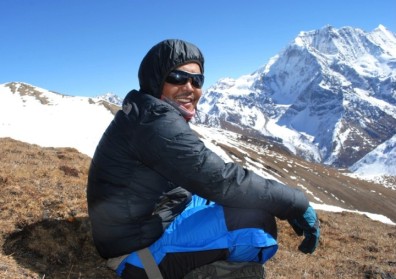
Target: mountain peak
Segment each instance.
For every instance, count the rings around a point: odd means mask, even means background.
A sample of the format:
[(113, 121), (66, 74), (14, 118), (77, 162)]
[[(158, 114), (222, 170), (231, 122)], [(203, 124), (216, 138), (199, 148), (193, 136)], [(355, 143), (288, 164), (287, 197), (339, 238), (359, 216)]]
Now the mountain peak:
[(378, 27), (371, 32), (366, 32), (361, 29), (347, 26), (337, 29), (329, 25), (327, 25), (321, 29), (317, 30), (300, 32), (292, 44), (309, 50), (313, 53), (318, 53), (322, 55), (335, 55), (337, 59), (352, 60), (362, 60), (368, 55), (376, 55), (374, 56), (384, 55), (388, 57), (396, 57), (396, 38), (395, 34), (391, 32), (384, 26), (380, 24)]
[(114, 104), (118, 106), (120, 106), (122, 105), (123, 99), (119, 97), (119, 96), (111, 92), (107, 93), (103, 94), (105, 95), (100, 95), (94, 98), (96, 99), (106, 101), (110, 103)]
[(385, 34), (389, 34), (389, 33), (393, 35), (394, 37), (394, 34), (383, 25), (381, 24), (379, 24), (378, 27), (373, 30), (373, 32), (381, 32)]
[[(300, 33), (295, 40), (295, 42), (298, 46), (306, 48), (314, 53), (318, 53), (322, 55), (335, 55), (339, 57), (352, 57), (356, 59), (364, 53), (366, 48), (365, 33), (361, 29), (349, 27), (345, 27), (338, 29), (328, 25), (321, 29), (317, 30)], [(351, 51), (350, 53), (350, 49), (357, 50), (357, 52)]]
[(4, 86), (10, 88), (10, 89), (13, 93), (20, 92), (24, 94), (27, 94), (32, 93), (35, 91), (37, 91), (37, 87), (27, 83), (23, 82), (7, 82), (9, 83), (5, 83)]

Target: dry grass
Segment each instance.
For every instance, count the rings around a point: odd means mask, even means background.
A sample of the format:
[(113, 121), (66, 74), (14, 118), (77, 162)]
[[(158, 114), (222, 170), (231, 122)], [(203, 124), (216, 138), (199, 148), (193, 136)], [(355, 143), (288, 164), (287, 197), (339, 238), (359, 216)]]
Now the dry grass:
[[(90, 158), (71, 148), (45, 148), (27, 144), (4, 137), (0, 142), (0, 244), (2, 248), (0, 254), (0, 278), (115, 278), (114, 273), (106, 268), (104, 260), (98, 256), (92, 242), (87, 211), (85, 188)], [(301, 239), (296, 236), (285, 222), (279, 222), (279, 251), (275, 257), (266, 264), (268, 278), (396, 278), (396, 227), (373, 221), (363, 216), (349, 213), (329, 213), (320, 211), (322, 238), (319, 247), (314, 255), (305, 255), (298, 252), (297, 247)]]
[(299, 242), (292, 231), (285, 222), (281, 222), (279, 237), (280, 248), (275, 258), (267, 263), (267, 268), (268, 278), (388, 278), (396, 278), (396, 228), (377, 222), (371, 220), (366, 217), (350, 213), (336, 213), (332, 214), (319, 211), (319, 215), (321, 223), (321, 231), (322, 235), (318, 249), (311, 255), (306, 255), (297, 251), (297, 247)]
[(90, 158), (71, 148), (43, 148), (6, 138), (0, 140), (0, 241), (2, 252), (0, 256), (0, 278), (114, 278), (113, 273), (106, 268), (103, 261), (97, 254), (92, 242), (87, 212), (86, 197), (85, 193), (87, 174)]

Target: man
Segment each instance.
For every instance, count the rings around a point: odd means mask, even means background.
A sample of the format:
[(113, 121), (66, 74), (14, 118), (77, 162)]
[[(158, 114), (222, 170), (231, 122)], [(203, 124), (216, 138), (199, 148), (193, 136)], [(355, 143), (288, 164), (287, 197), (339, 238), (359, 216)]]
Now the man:
[[(108, 260), (108, 264), (123, 278), (148, 278), (151, 269), (158, 269), (164, 278), (226, 278), (261, 278), (265, 275), (262, 264), (277, 252), (275, 217), (288, 220), (298, 233), (306, 235), (299, 249), (306, 253), (313, 253), (320, 237), (317, 216), (303, 193), (272, 180), (265, 179), (234, 163), (226, 163), (208, 148), (204, 144), (190, 128), (188, 122), (194, 115), (197, 104), (201, 96), (204, 79), (204, 59), (200, 50), (192, 44), (181, 40), (165, 40), (152, 47), (143, 59), (139, 69), (140, 91), (130, 91), (123, 101), (123, 106), (105, 132), (97, 147), (90, 167), (87, 192), (88, 207), (94, 242), (100, 255)], [(147, 267), (149, 261), (142, 256), (142, 251), (148, 251), (148, 258), (155, 262), (155, 267)]]

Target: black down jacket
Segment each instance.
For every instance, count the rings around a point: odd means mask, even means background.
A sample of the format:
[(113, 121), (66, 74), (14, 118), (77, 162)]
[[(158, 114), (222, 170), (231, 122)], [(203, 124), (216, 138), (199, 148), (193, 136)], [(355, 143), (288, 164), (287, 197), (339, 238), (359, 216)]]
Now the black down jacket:
[[(228, 207), (261, 209), (279, 218), (284, 219), (303, 214), (308, 206), (308, 201), (303, 193), (272, 180), (265, 179), (234, 163), (226, 163), (218, 156), (207, 148), (176, 109), (157, 98), (156, 94), (146, 94), (141, 91), (131, 91), (124, 100), (123, 110), (119, 111), (103, 135), (98, 145), (90, 166), (87, 193), (88, 207), (94, 241), (101, 256), (107, 258), (123, 255), (150, 245), (160, 237), (166, 227), (185, 207), (191, 198), (191, 192)], [(188, 49), (184, 46), (179, 52), (187, 52), (175, 65), (168, 65), (157, 78), (158, 88), (162, 85), (163, 76), (178, 65), (188, 60)], [(174, 53), (167, 53), (170, 58)]]

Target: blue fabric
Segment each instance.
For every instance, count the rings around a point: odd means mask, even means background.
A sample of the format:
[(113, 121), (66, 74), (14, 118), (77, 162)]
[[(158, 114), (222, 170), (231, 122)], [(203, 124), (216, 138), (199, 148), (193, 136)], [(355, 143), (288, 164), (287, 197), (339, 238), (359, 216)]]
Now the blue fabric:
[(264, 263), (272, 257), (274, 256), (277, 251), (278, 247), (279, 246), (275, 245), (267, 247), (254, 247), (250, 245), (236, 245), (238, 246), (231, 247), (230, 250), (230, 255), (227, 260), (233, 262), (259, 262)]
[[(229, 261), (254, 261), (263, 263), (274, 255), (277, 250), (277, 242), (272, 236), (261, 229), (254, 228), (250, 228), (228, 231), (225, 222), (223, 210), (222, 206), (212, 203), (206, 206), (206, 200), (198, 196), (194, 196), (188, 207), (178, 216), (166, 230), (159, 240), (153, 243), (149, 248), (157, 264), (160, 263), (167, 253), (182, 252), (188, 252), (228, 248), (230, 251)], [(144, 268), (136, 252), (133, 252), (122, 262), (116, 271), (118, 275), (121, 275), (126, 263), (142, 268)], [(260, 261), (258, 255), (261, 251), (262, 255)], [(260, 248), (271, 247), (267, 249)]]

